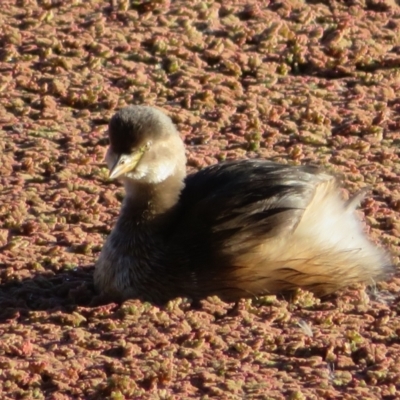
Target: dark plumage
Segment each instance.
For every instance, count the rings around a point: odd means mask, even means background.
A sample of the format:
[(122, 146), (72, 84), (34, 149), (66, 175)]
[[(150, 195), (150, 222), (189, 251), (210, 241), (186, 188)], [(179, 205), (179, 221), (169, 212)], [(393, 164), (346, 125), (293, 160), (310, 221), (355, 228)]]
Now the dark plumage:
[(301, 287), (322, 296), (357, 282), (371, 283), (386, 277), (393, 269), (389, 255), (368, 240), (354, 211), (362, 197), (363, 192), (346, 202), (341, 197), (337, 179), (313, 166), (294, 167), (265, 161), (247, 160), (221, 163), (204, 169), (186, 177), (184, 145), (170, 119), (160, 111), (150, 107), (134, 106), (122, 109), (111, 120), (109, 126), (110, 145), (106, 157), (110, 170), (110, 177), (119, 179), (124, 183), (126, 194), (116, 226), (107, 240), (96, 265), (95, 284), (101, 292), (120, 300), (136, 297), (159, 303), (178, 296), (186, 296), (198, 299), (211, 295), (218, 295), (224, 300), (235, 301), (242, 297), (289, 291)]

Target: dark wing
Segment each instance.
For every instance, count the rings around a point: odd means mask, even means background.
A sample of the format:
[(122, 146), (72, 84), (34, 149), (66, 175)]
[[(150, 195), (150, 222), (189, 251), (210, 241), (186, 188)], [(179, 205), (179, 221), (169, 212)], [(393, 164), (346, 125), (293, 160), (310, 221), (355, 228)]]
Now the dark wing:
[(170, 237), (171, 261), (175, 256), (180, 258), (176, 265), (185, 265), (192, 271), (198, 271), (206, 265), (215, 270), (234, 263), (236, 257), (252, 249), (270, 237), (282, 234), (288, 234), (293, 231), (299, 222), (303, 213), (313, 196), (317, 184), (327, 179), (327, 175), (321, 173), (317, 167), (309, 166), (301, 166), (297, 167), (256, 160), (244, 160), (217, 164), (187, 177), (185, 187), (181, 195), (176, 226), (172, 228)]

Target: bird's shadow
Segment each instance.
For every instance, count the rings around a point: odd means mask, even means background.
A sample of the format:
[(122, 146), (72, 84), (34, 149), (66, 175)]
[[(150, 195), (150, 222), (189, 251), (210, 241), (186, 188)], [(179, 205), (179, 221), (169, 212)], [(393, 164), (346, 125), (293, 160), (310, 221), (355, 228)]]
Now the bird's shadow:
[[(87, 265), (85, 266), (80, 266), (70, 270), (66, 270), (56, 273), (52, 272), (44, 273), (39, 273), (34, 277), (21, 280), (15, 280), (4, 283), (0, 286), (0, 324), (4, 324), (16, 319), (21, 322), (28, 321), (31, 317), (31, 313), (37, 311), (43, 311), (47, 313), (55, 313), (59, 312), (68, 313), (72, 313), (81, 307), (90, 308), (101, 306), (112, 303), (118, 308), (124, 301), (123, 299), (110, 298), (100, 294), (96, 291), (93, 280), (94, 265)], [(188, 299), (187, 306), (194, 310), (202, 310), (204, 305), (202, 300)], [(237, 314), (240, 307), (239, 302), (235, 302), (230, 304), (226, 311), (228, 315), (232, 316)], [(156, 306), (163, 307), (168, 303), (158, 304), (153, 303)]]
[(69, 270), (56, 273), (45, 273), (38, 274), (34, 277), (16, 281), (17, 280), (7, 282), (0, 285), (0, 323), (5, 323), (15, 318), (22, 319), (29, 317), (29, 313), (33, 311), (43, 311), (52, 312), (57, 311), (72, 312), (78, 307), (93, 307), (101, 304), (102, 302), (95, 289), (93, 282), (93, 277), (94, 265), (82, 266)]
[[(118, 307), (123, 301), (102, 296), (96, 291), (93, 280), (94, 265), (87, 265), (55, 273), (39, 273), (34, 277), (16, 281), (16, 280), (6, 282), (0, 285), (0, 325), (15, 319), (21, 321), (29, 319), (32, 311), (44, 311), (50, 313), (59, 312), (71, 313), (80, 307), (95, 307), (113, 303)], [(322, 303), (330, 303), (334, 304), (340, 296), (336, 293), (321, 298)], [(191, 309), (198, 310), (203, 308), (203, 301), (189, 300)], [(239, 305), (239, 301), (227, 308), (227, 315), (236, 315)], [(292, 302), (292, 292), (277, 296), (281, 300)]]
[[(128, 299), (121, 299), (101, 294), (95, 289), (93, 277), (94, 269), (94, 265), (84, 265), (68, 270), (61, 271), (56, 273), (52, 272), (38, 273), (35, 277), (18, 280), (11, 280), (0, 285), (0, 324), (4, 324), (16, 319), (20, 322), (27, 321), (31, 318), (31, 313), (37, 311), (43, 311), (47, 313), (55, 313), (59, 312), (68, 313), (72, 313), (81, 307), (90, 308), (112, 304), (117, 308)], [(193, 309), (201, 309), (202, 305), (200, 301), (191, 300), (189, 303)], [(153, 305), (161, 307), (166, 306), (167, 302), (160, 304), (153, 303)], [(144, 299), (137, 298), (136, 300), (140, 301)]]

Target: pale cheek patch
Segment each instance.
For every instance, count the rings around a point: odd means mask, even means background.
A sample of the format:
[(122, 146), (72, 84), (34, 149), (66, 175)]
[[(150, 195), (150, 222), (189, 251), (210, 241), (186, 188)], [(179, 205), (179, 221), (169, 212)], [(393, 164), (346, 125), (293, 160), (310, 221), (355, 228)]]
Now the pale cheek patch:
[(174, 163), (169, 162), (167, 163), (159, 163), (155, 165), (151, 168), (145, 164), (139, 164), (135, 170), (126, 175), (133, 180), (141, 180), (150, 183), (156, 184), (162, 182), (172, 175), (175, 167)]
[(175, 166), (173, 163), (162, 163), (157, 166), (157, 168), (153, 169), (151, 176), (152, 180), (153, 179), (154, 183), (158, 183), (163, 181), (169, 177), (170, 176), (171, 176), (174, 170)]

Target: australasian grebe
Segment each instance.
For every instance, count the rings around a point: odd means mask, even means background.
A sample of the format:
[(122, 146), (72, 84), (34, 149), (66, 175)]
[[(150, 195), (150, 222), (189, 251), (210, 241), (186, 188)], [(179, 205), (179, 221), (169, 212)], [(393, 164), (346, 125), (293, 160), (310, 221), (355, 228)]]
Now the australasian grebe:
[(342, 200), (337, 179), (313, 166), (289, 166), (266, 161), (248, 160), (218, 163), (186, 177), (185, 146), (170, 118), (156, 108), (142, 106), (131, 106), (122, 109), (112, 117), (109, 126), (110, 145), (106, 157), (111, 179), (119, 179), (124, 185), (126, 193), (117, 223), (107, 240), (97, 261), (94, 279), (99, 292), (119, 300), (135, 298), (161, 303), (178, 296), (200, 299), (214, 294), (227, 301), (235, 301), (240, 298), (291, 291), (296, 288), (303, 288), (322, 296), (357, 282), (370, 283), (385, 278), (393, 269), (390, 256), (386, 252), (369, 241), (354, 211), (364, 194), (362, 192), (347, 201)]

